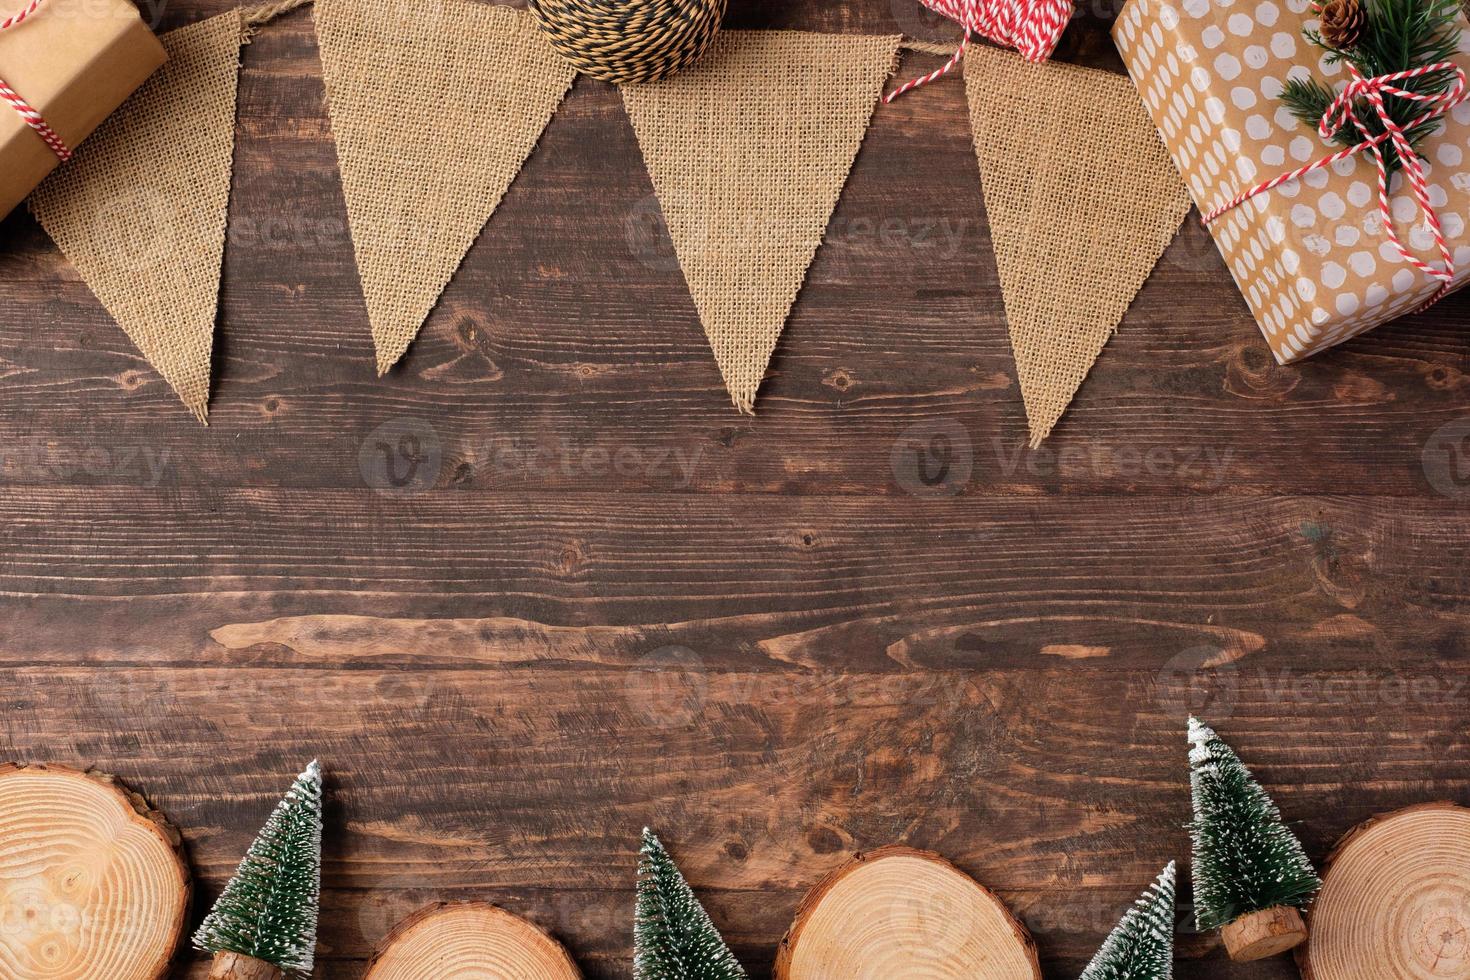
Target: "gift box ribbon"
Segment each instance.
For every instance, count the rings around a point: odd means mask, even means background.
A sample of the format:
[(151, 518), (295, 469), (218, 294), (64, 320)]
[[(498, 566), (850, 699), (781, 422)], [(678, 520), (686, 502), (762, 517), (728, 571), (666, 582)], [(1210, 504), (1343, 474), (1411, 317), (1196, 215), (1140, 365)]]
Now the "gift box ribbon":
[[(1418, 310), (1434, 304), (1450, 290), (1456, 267), (1438, 216), (1430, 201), (1422, 163), (1404, 133), (1439, 117), (1469, 97), (1465, 71), (1453, 62), (1441, 62), (1418, 68), (1365, 78), (1350, 64), (1352, 79), (1330, 105), (1317, 126), (1319, 134), (1326, 141), (1350, 122), (1364, 140), (1297, 169), (1250, 187), (1201, 218), (1206, 225), (1254, 196), (1364, 151), (1372, 153), (1378, 174), (1379, 205), (1386, 236), (1403, 259), (1422, 272), (1440, 282), (1439, 288)], [(1390, 206), (1389, 177), (1382, 147), (1383, 142), (1391, 140), (1418, 207), (1429, 226), (1442, 260), (1438, 267), (1422, 261), (1404, 246), (1395, 229)], [(1437, 72), (1455, 72), (1456, 80), (1452, 87), (1439, 95), (1411, 92), (1394, 84)], [(1424, 105), (1426, 111), (1403, 127), (1390, 118), (1383, 99), (1384, 93)], [(1357, 99), (1365, 98), (1385, 131), (1373, 137), (1356, 109)]]
[(957, 50), (945, 65), (928, 74), (905, 83), (884, 98), (887, 104), (905, 93), (939, 78), (951, 71), (963, 58), (973, 32), (999, 44), (1016, 48), (1027, 61), (1039, 62), (1049, 58), (1073, 13), (1072, 0), (919, 0), (923, 5), (960, 24), (965, 32)]
[[(0, 97), (11, 104), (21, 116), (28, 126), (33, 129), (63, 163), (70, 158), (72, 151), (54, 130), (48, 125), (43, 117), (21, 96), (0, 77)], [(31, 0), (28, 6), (12, 16), (0, 21), (0, 31), (12, 29), (18, 26), (34, 14), (41, 6), (44, 0)]]

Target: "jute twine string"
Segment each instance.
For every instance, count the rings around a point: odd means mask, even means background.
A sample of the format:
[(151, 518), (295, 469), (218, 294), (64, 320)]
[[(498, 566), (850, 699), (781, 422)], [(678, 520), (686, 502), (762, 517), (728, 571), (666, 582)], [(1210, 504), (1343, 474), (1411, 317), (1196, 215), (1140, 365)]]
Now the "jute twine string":
[[(242, 22), (248, 29), (262, 26), (294, 10), (313, 4), (315, 0), (274, 0), (251, 7), (242, 8)], [(952, 46), (905, 37), (899, 45), (903, 49), (931, 55), (946, 56), (952, 54)]]
[(917, 39), (904, 38), (900, 46), (904, 49), (933, 55), (946, 56), (952, 54), (952, 46), (945, 45), (940, 43), (922, 41)]
[(243, 8), (241, 14), (242, 22), (247, 29), (265, 25), (283, 15), (310, 4), (314, 0), (274, 0), (253, 7)]

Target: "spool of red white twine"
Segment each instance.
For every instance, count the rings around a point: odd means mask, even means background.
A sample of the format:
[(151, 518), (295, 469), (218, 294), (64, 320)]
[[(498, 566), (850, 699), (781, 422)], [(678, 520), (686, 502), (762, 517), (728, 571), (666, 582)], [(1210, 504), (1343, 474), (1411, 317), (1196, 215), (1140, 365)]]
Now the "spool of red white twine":
[(885, 97), (885, 102), (890, 102), (907, 92), (944, 76), (963, 59), (971, 34), (977, 34), (999, 44), (1014, 48), (1027, 60), (1035, 62), (1043, 61), (1050, 57), (1073, 12), (1073, 0), (919, 0), (923, 5), (960, 24), (965, 30), (965, 35), (955, 53), (945, 65), (928, 74), (905, 83)]
[[(37, 111), (0, 77), (0, 97), (14, 107), (29, 127), (33, 129), (62, 162), (68, 161), (73, 152)], [(29, 4), (19, 12), (0, 21), (0, 31), (12, 29), (23, 23), (39, 9), (45, 0), (30, 0)]]

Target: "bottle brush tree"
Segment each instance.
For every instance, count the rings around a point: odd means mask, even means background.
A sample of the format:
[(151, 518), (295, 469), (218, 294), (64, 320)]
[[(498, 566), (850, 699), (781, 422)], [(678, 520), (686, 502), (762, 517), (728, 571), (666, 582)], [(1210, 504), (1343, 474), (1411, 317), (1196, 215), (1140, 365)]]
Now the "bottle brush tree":
[(216, 954), (210, 976), (238, 980), (278, 980), (283, 974), (306, 975), (313, 969), (320, 883), (322, 821), (322, 772), (315, 760), (297, 778), (246, 853), (235, 874), (192, 939), (196, 948)]
[(1231, 957), (1239, 961), (1257, 959), (1290, 949), (1306, 938), (1306, 930), (1298, 910), (1306, 908), (1322, 884), (1295, 835), (1285, 825), (1278, 809), (1233, 750), (1209, 728), (1191, 717), (1188, 733), (1193, 809), (1192, 825), (1194, 902), (1200, 930), (1221, 929)]
[(1173, 947), (1175, 928), (1176, 865), (1171, 861), (1154, 882), (1117, 924), (1087, 966), (1079, 980), (1172, 980)]
[(634, 980), (744, 980), (747, 975), (727, 946), (705, 910), (657, 837), (646, 827), (643, 832), (638, 878), (634, 938)]

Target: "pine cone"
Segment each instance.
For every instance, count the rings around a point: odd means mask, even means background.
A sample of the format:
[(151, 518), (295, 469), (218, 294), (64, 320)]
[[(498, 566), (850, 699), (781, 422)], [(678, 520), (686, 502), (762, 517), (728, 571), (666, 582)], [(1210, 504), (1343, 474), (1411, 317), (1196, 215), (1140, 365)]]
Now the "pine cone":
[(1328, 0), (1318, 8), (1320, 23), (1320, 34), (1323, 40), (1333, 47), (1342, 50), (1352, 49), (1360, 40), (1366, 21), (1365, 14), (1360, 0)]

